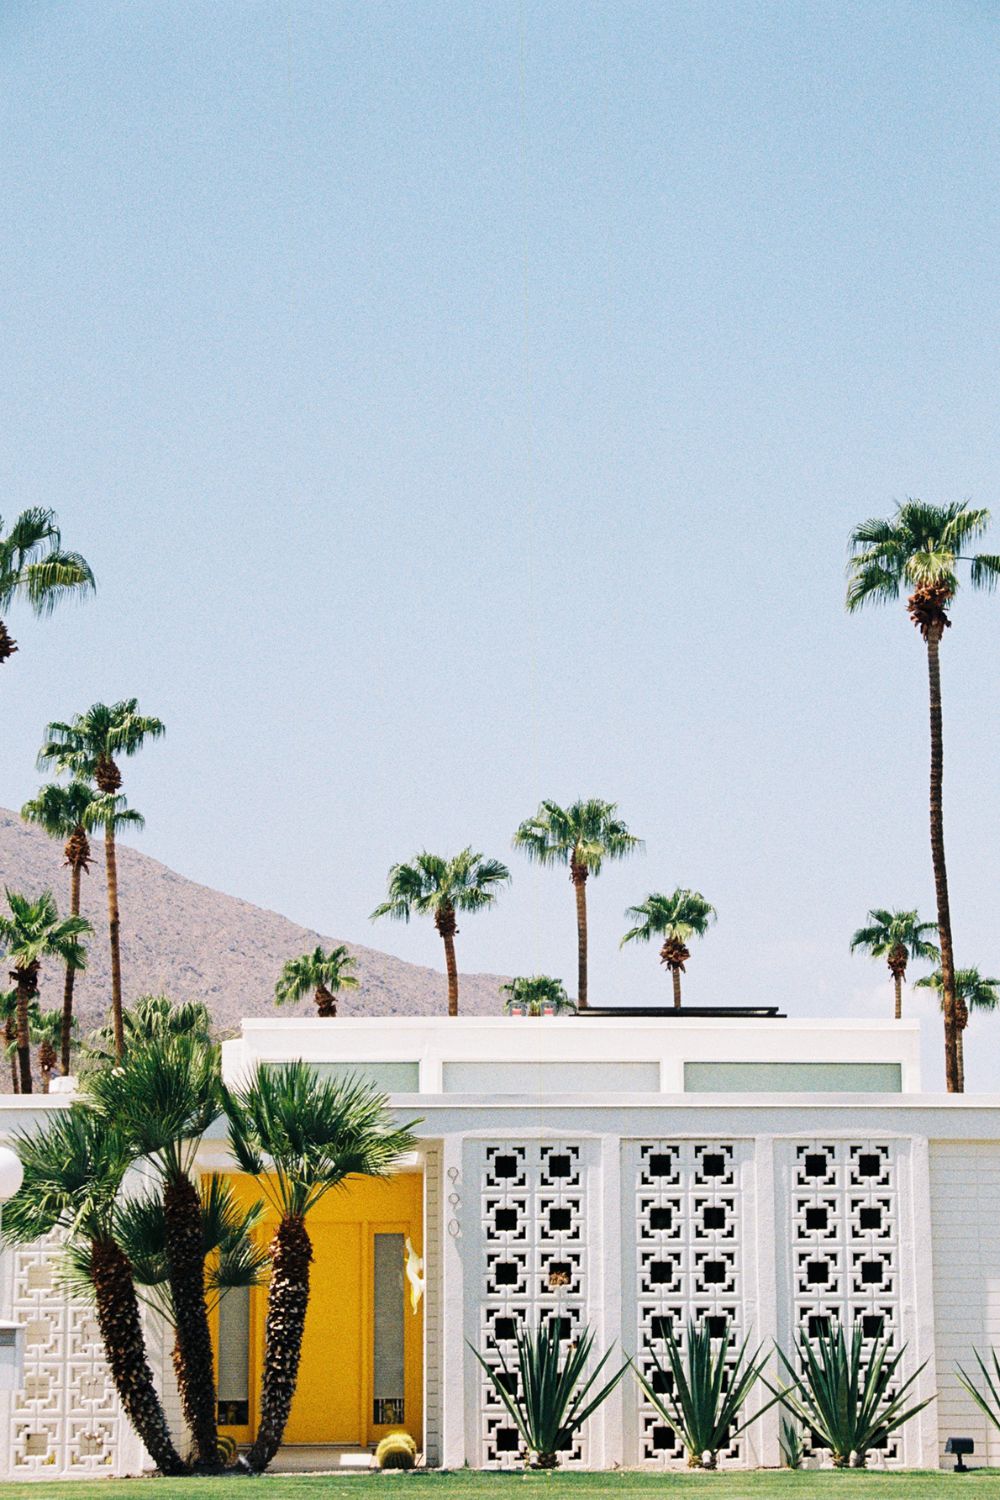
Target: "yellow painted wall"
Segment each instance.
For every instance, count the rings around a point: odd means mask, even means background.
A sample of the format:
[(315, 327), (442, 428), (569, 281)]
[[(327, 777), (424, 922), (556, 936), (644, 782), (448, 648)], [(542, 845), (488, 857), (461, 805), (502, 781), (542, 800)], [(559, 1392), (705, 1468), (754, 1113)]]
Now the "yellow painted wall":
[[(404, 1357), (405, 1379), (405, 1422), (377, 1426), (373, 1419), (373, 1335), (374, 1237), (377, 1232), (407, 1234), (419, 1256), (423, 1254), (422, 1176), (408, 1172), (384, 1181), (350, 1178), (341, 1190), (327, 1193), (306, 1219), (314, 1255), (310, 1271), (310, 1292), (299, 1377), (285, 1438), (287, 1444), (373, 1444), (389, 1431), (405, 1429), (421, 1442), (423, 1414), (423, 1305), (412, 1315), (407, 1286)], [(250, 1342), (250, 1426), (222, 1428), (240, 1443), (252, 1440), (259, 1410), (267, 1296), (266, 1287), (251, 1291)], [(242, 1203), (259, 1201), (259, 1190), (253, 1178), (236, 1174), (231, 1180)], [(267, 1244), (275, 1230), (275, 1217), (268, 1211), (262, 1220), (257, 1235)]]

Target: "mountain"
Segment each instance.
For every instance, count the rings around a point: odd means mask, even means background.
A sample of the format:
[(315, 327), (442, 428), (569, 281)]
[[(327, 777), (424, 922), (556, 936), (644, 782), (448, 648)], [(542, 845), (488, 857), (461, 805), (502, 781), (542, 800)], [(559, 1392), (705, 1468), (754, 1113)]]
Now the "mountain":
[[(123, 985), (126, 1003), (144, 993), (163, 993), (175, 1000), (204, 1001), (221, 1031), (237, 1030), (241, 1017), (310, 1013), (311, 1002), (275, 1010), (272, 988), (285, 960), (314, 948), (344, 942), (356, 960), (360, 988), (340, 994), (338, 1005), (344, 1015), (445, 1014), (446, 982), (443, 972), (405, 962), (383, 952), (304, 928), (282, 916), (187, 879), (135, 849), (118, 844), (118, 865), (122, 928)], [(33, 894), (52, 888), (62, 913), (68, 908), (69, 877), (63, 863), (62, 843), (23, 823), (15, 813), (0, 809), (0, 884)], [(101, 1024), (110, 1002), (103, 844), (93, 840), (94, 863), (83, 879), (82, 912), (94, 925), (88, 970), (77, 978), (75, 1007), (83, 1034)], [(464, 1014), (496, 1014), (501, 1004), (499, 975), (462, 974), (460, 1004)], [(46, 1008), (61, 1005), (62, 973), (50, 964), (43, 969), (41, 1001)]]

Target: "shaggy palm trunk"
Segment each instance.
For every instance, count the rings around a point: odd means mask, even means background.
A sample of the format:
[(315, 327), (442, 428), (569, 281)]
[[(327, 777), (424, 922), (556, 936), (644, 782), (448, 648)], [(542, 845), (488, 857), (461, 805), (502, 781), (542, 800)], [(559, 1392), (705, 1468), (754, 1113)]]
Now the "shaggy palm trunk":
[(15, 1095), (20, 1092), (18, 1062), (16, 1051), (16, 1040), (17, 1032), (15, 1019), (11, 1016), (5, 1021), (4, 1036), (8, 1054), (11, 1073), (12, 1091)]
[(0, 664), (6, 662), (18, 649), (16, 642), (9, 636), (4, 622), (0, 619)]
[(893, 946), (889, 953), (887, 962), (894, 982), (895, 1002), (895, 1019), (899, 1021), (902, 1017), (902, 987), (907, 964), (907, 951), (903, 945), (899, 944)]
[(956, 1002), (956, 1040), (959, 1083), (959, 1091), (964, 1092), (965, 1079), (964, 1064), (964, 1033), (968, 1024), (969, 1016), (968, 1006), (964, 999), (958, 998)]
[(588, 1009), (588, 932), (586, 890), (586, 883), (589, 871), (586, 865), (577, 863), (575, 855), (571, 858), (570, 877), (574, 886), (576, 906), (578, 941), (578, 1010)]
[(39, 1053), (39, 1068), (41, 1076), (43, 1093), (49, 1094), (51, 1077), (56, 1065), (57, 1057), (54, 1049), (50, 1041), (46, 1040), (40, 1044)]
[(935, 620), (926, 634), (928, 661), (931, 755), (930, 760), (930, 836), (938, 921), (944, 1013), (946, 1087), (949, 1092), (962, 1092), (962, 1084), (960, 1071), (955, 989), (955, 974), (943, 826), (943, 737), (939, 653), (943, 624)]
[(32, 1094), (32, 1082), (29, 1015), (31, 1002), (37, 997), (39, 966), (37, 962), (22, 969), (15, 970), (11, 977), (15, 979), (17, 987), (17, 1050), (20, 1080), (20, 1093)]
[(147, 1360), (140, 1314), (128, 1260), (113, 1241), (94, 1240), (91, 1246), (91, 1263), (97, 1318), (112, 1379), (125, 1413), (157, 1466), (165, 1476), (186, 1473), (186, 1466), (174, 1446)]
[(332, 994), (324, 985), (320, 984), (316, 989), (314, 998), (317, 1009), (318, 1017), (336, 1017), (337, 1013), (336, 1003)]
[(435, 924), (444, 942), (448, 995), (448, 1017), (457, 1017), (459, 1013), (458, 1006), (458, 973), (454, 942), (457, 929), (454, 907), (447, 905), (438, 909), (435, 916)]
[[(77, 917), (80, 913), (81, 889), (81, 876), (89, 861), (89, 844), (82, 826), (78, 827), (67, 842), (65, 850), (66, 858), (71, 870), (70, 914)], [(67, 964), (64, 983), (61, 1042), (61, 1066), (64, 1076), (70, 1072), (70, 1063), (75, 975), (75, 969)]]
[(113, 1030), (116, 1061), (121, 1062), (124, 1055), (124, 1035), (122, 1009), (122, 988), (120, 950), (120, 924), (115, 833), (110, 822), (105, 829), (105, 851), (109, 924)]
[(272, 1265), (267, 1310), (260, 1419), (256, 1439), (242, 1462), (253, 1473), (263, 1473), (280, 1447), (296, 1387), (309, 1294), (311, 1243), (303, 1216), (291, 1216), (281, 1219), (271, 1245)]
[(178, 1386), (185, 1417), (192, 1434), (197, 1465), (204, 1470), (219, 1467), (213, 1351), (205, 1301), (204, 1247), (201, 1205), (196, 1187), (187, 1175), (166, 1182), (164, 1190), (165, 1244), (171, 1297), (175, 1314)]

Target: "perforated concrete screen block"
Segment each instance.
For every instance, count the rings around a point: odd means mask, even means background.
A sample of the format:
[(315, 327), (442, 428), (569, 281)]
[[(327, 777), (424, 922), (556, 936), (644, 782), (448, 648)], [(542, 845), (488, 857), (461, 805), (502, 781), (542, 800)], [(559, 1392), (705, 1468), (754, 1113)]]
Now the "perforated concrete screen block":
[(19, 1390), (23, 1387), (24, 1367), (24, 1350), (25, 1330), (21, 1324), (11, 1321), (0, 1321), (0, 1390)]
[[(636, 1324), (634, 1343), (643, 1372), (655, 1389), (661, 1381), (651, 1350), (664, 1368), (667, 1364), (665, 1337), (670, 1330), (684, 1347), (688, 1321), (707, 1318), (720, 1336), (729, 1324), (739, 1341), (743, 1332), (743, 1211), (742, 1166), (749, 1148), (746, 1142), (659, 1140), (635, 1143), (632, 1187), (636, 1225)], [(640, 1394), (638, 1458), (641, 1463), (677, 1464), (685, 1459), (683, 1444), (644, 1395)], [(719, 1453), (722, 1464), (738, 1464), (744, 1460), (745, 1440), (740, 1434)]]
[(897, 1062), (743, 1062), (710, 1061), (684, 1063), (684, 1087), (686, 1092), (752, 1093), (902, 1093), (902, 1066)]
[[(549, 1317), (559, 1318), (559, 1337), (573, 1341), (587, 1322), (587, 1176), (584, 1146), (579, 1142), (559, 1141), (541, 1142), (509, 1141), (479, 1147), (482, 1226), (481, 1294), (477, 1327), (469, 1336), (498, 1370), (501, 1363), (489, 1339), (499, 1346), (509, 1369), (517, 1369), (516, 1330), (519, 1322), (534, 1326)], [(480, 1440), (482, 1465), (493, 1469), (515, 1463), (524, 1444), (489, 1379), (480, 1375)], [(577, 1464), (587, 1462), (586, 1429), (561, 1456), (562, 1463)]]

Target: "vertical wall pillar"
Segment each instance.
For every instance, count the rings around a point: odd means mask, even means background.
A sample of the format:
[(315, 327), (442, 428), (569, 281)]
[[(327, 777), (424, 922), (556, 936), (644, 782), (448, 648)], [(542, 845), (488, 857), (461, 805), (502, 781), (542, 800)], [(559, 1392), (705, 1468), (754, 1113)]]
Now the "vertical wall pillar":
[(448, 1469), (461, 1467), (466, 1461), (465, 1413), (466, 1363), (464, 1312), (464, 1195), (462, 1138), (456, 1134), (444, 1137), (441, 1155), (441, 1182), (442, 1204), (440, 1332), (442, 1405), (441, 1465)]
[[(621, 1159), (622, 1141), (619, 1135), (606, 1135), (601, 1138), (599, 1162), (591, 1169), (598, 1176), (591, 1189), (598, 1211), (590, 1216), (592, 1226), (589, 1249), (590, 1302), (588, 1312), (595, 1330), (599, 1356), (614, 1345), (615, 1352), (602, 1374), (602, 1379), (622, 1362), (623, 1314), (623, 1261)], [(625, 1384), (623, 1380), (591, 1420), (592, 1444), (590, 1466), (609, 1470), (624, 1463), (624, 1404)]]
[[(932, 1250), (929, 1141), (918, 1136), (912, 1140), (910, 1148), (909, 1212), (900, 1214), (900, 1255), (903, 1286), (902, 1330), (915, 1366), (925, 1365), (912, 1394), (918, 1400), (933, 1396), (937, 1388), (935, 1361), (935, 1317)], [(933, 1400), (909, 1425), (913, 1432), (904, 1432), (907, 1442), (906, 1463), (930, 1470), (939, 1466), (938, 1401)], [(912, 1267), (911, 1278), (905, 1274)]]
[[(778, 1339), (777, 1245), (780, 1231), (776, 1190), (774, 1137), (761, 1135), (754, 1140), (753, 1189), (746, 1196), (753, 1222), (747, 1225), (747, 1248), (752, 1254), (751, 1264), (755, 1267), (755, 1277), (747, 1279), (752, 1290), (748, 1296), (746, 1312), (753, 1348), (762, 1344), (770, 1350)], [(766, 1467), (777, 1467), (781, 1463), (780, 1440), (780, 1408), (772, 1406), (747, 1432), (755, 1450), (754, 1461)], [(770, 1397), (765, 1387), (759, 1383), (752, 1399), (763, 1406)]]

